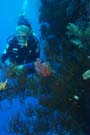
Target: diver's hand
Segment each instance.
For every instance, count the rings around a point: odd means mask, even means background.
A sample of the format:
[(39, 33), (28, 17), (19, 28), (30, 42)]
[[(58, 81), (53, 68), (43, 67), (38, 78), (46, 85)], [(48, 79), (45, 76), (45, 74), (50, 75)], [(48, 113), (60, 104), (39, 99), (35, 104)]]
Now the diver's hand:
[(13, 77), (19, 74), (22, 70), (23, 66), (17, 66), (13, 64), (13, 65), (10, 66), (8, 70), (8, 75), (11, 77)]
[(27, 72), (27, 68), (25, 67), (23, 66), (25, 65), (20, 65), (18, 66), (14, 66), (11, 71), (11, 73), (10, 71), (11, 76), (18, 76), (22, 74)]
[(20, 66), (16, 66), (15, 69), (16, 75), (18, 75), (22, 73), (24, 69), (24, 66), (22, 65), (18, 65)]

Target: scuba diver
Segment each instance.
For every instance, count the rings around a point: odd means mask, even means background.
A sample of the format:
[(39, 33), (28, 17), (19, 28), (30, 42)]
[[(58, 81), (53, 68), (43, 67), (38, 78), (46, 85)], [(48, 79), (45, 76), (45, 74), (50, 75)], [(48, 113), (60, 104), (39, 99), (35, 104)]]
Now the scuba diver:
[[(33, 33), (32, 30), (31, 26), (27, 18), (25, 17), (27, 5), (28, 5), (28, 1), (26, 0), (25, 0), (22, 7), (22, 13), (19, 17), (19, 19), (17, 23), (16, 32), (14, 35), (9, 36), (9, 38), (7, 40), (7, 46), (2, 55), (0, 58), (0, 69), (7, 73), (10, 76), (5, 77), (5, 81), (1, 82), (0, 83), (0, 90), (3, 90), (7, 88), (7, 85), (8, 79), (6, 78), (12, 77), (18, 78), (18, 79), (22, 84), (24, 83), (23, 80), (24, 80), (23, 77), (27, 77), (28, 73), (31, 75), (31, 74), (35, 73), (40, 76), (45, 77), (47, 77), (51, 75), (51, 70), (49, 64), (46, 62), (42, 62), (40, 59), (40, 46), (39, 42)], [(18, 84), (20, 85), (19, 82)]]
[[(11, 71), (15, 71), (14, 72), (15, 75), (15, 72), (18, 73), (23, 69), (27, 69), (28, 71), (28, 73), (35, 73), (35, 71), (38, 75), (45, 76), (49, 76), (50, 72), (50, 69), (47, 63), (42, 63), (40, 59), (39, 60), (40, 54), (40, 52), (39, 43), (37, 39), (33, 34), (31, 26), (27, 19), (24, 15), (21, 15), (19, 18), (18, 23), (17, 21), (16, 34), (14, 35), (9, 37), (7, 42), (7, 46), (3, 53), (1, 57), (0, 68), (5, 69), (7, 67), (14, 67), (14, 70)], [(14, 65), (16, 66), (11, 66)], [(10, 73), (12, 74), (14, 74), (12, 73)]]
[(37, 57), (38, 59), (40, 54), (39, 43), (35, 36), (33, 35), (32, 30), (30, 24), (25, 16), (21, 15), (18, 21), (16, 29), (16, 34), (11, 36), (10, 38), (9, 36), (7, 43), (7, 47), (4, 51), (1, 57), (1, 63), (2, 61), (3, 65), (5, 64), (12, 63), (18, 65), (23, 65), (27, 63), (31, 63), (32, 64), (28, 64), (31, 66), (31, 69), (33, 69), (33, 63), (36, 59)]

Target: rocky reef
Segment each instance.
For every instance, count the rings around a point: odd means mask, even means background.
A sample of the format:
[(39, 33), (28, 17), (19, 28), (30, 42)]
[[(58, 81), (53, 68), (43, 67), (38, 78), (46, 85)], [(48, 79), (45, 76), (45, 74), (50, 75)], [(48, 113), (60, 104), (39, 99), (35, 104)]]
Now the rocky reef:
[[(89, 135), (90, 133), (90, 99), (90, 54), (90, 1), (88, 0), (41, 0), (40, 14), (39, 18), (40, 26), (40, 31), (41, 35), (40, 40), (41, 56), (41, 60), (48, 63), (51, 73), (47, 69), (47, 65), (43, 72), (45, 73), (45, 77), (40, 74), (35, 74), (26, 76), (24, 71), (18, 78), (14, 76), (5, 81), (3, 75), (1, 74), (5, 82), (2, 84), (10, 83), (10, 87), (5, 88), (7, 89), (0, 90), (0, 132), (2, 132), (2, 135)], [(39, 65), (40, 68), (40, 62)]]

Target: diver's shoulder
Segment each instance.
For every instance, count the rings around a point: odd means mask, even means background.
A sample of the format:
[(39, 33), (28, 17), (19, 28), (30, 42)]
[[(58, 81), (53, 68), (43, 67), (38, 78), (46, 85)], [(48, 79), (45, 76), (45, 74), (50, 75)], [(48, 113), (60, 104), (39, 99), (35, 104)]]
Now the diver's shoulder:
[(10, 35), (7, 39), (7, 43), (10, 44), (17, 42), (17, 39), (15, 35)]

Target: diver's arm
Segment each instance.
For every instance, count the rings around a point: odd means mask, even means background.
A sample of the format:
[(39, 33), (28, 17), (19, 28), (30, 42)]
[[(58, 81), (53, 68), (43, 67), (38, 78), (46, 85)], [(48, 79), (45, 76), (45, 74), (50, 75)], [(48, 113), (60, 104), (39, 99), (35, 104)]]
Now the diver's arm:
[(26, 73), (35, 73), (35, 64), (34, 63), (36, 62), (31, 62), (29, 63), (17, 66), (16, 65), (16, 69), (15, 67), (17, 73), (19, 73), (19, 71), (23, 71), (23, 70), (28, 72)]
[(8, 44), (2, 55), (0, 58), (0, 66), (4, 67), (8, 65), (7, 61), (9, 57), (10, 53), (9, 49), (9, 45)]

